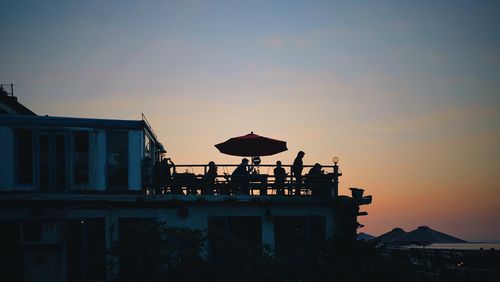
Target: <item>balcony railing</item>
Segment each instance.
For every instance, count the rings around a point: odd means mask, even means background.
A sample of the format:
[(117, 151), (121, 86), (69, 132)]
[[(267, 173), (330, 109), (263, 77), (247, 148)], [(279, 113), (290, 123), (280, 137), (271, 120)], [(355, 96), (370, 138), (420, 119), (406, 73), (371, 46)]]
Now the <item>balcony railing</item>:
[(338, 177), (342, 175), (337, 166), (322, 166), (323, 174), (310, 177), (307, 173), (313, 165), (303, 165), (302, 184), (297, 182), (291, 171), (291, 165), (282, 165), (286, 172), (285, 182), (281, 183), (277, 183), (273, 171), (276, 165), (261, 164), (257, 166), (247, 166), (251, 171), (248, 177), (236, 180), (231, 178), (231, 174), (238, 165), (232, 164), (217, 164), (218, 172), (215, 182), (207, 180), (205, 176), (208, 170), (208, 165), (192, 164), (184, 164), (180, 165), (176, 165), (171, 176), (166, 181), (163, 175), (167, 172), (161, 171), (158, 166), (153, 166), (143, 165), (143, 189), (148, 195), (155, 194), (200, 195), (251, 195), (260, 196), (264, 195), (289, 196), (309, 196), (334, 197), (338, 195)]

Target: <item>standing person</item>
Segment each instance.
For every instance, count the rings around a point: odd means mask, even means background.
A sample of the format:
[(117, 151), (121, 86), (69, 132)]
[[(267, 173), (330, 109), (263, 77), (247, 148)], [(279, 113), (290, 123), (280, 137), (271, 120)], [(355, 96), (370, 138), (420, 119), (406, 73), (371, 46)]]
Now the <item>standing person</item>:
[(204, 193), (207, 194), (213, 194), (215, 186), (216, 179), (218, 174), (217, 171), (218, 169), (214, 161), (210, 161), (208, 165), (208, 170), (204, 176), (206, 185)]
[(163, 158), (160, 164), (160, 176), (161, 188), (165, 189), (170, 186), (172, 192), (177, 192), (179, 191), (174, 191), (173, 178), (172, 176), (175, 171), (175, 165), (170, 158)]
[(286, 175), (286, 172), (282, 165), (281, 161), (277, 161), (276, 163), (276, 167), (274, 168), (275, 186), (276, 191), (277, 195), (284, 195), (284, 187)]
[(245, 194), (249, 195), (249, 179), (250, 175), (248, 166), (249, 160), (245, 157), (240, 164), (233, 172), (231, 176), (231, 181), (234, 188), (235, 186), (237, 194), (238, 193)]
[(303, 160), (302, 160), (305, 154), (303, 151), (299, 151), (296, 158), (295, 159), (292, 166), (292, 174), (295, 178), (296, 181), (295, 186), (295, 195), (300, 195), (300, 189), (302, 185), (302, 181), (303, 177), (302, 176), (303, 164)]

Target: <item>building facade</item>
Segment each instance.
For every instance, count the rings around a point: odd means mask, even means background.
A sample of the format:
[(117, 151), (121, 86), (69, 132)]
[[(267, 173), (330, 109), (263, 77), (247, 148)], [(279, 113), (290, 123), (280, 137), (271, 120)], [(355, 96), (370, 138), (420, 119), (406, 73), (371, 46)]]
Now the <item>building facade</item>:
[[(120, 269), (118, 258), (112, 256), (109, 251), (127, 225), (137, 221), (158, 220), (169, 226), (203, 230), (209, 230), (214, 227), (230, 232), (245, 234), (246, 239), (284, 254), (289, 250), (297, 247), (316, 248), (319, 242), (335, 239), (355, 240), (360, 205), (371, 203), (371, 197), (364, 197), (359, 193), (353, 197), (339, 196), (333, 191), (338, 182), (329, 182), (327, 196), (303, 195), (293, 196), (272, 194), (241, 195), (214, 193), (209, 195), (199, 192), (170, 193), (166, 190), (161, 193), (154, 193), (157, 180), (155, 173), (163, 148), (146, 120), (110, 120), (11, 114), (0, 115), (0, 146), (2, 150), (0, 161), (0, 225), (2, 229), (0, 243), (2, 273), (12, 281), (103, 281), (119, 277)], [(211, 257), (207, 249), (206, 258)]]

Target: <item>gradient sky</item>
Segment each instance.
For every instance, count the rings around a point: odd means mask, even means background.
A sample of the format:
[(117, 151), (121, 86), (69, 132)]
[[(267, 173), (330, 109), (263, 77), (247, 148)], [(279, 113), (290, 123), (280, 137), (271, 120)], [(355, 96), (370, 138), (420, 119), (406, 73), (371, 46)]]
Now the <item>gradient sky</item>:
[(262, 160), (266, 163), (291, 162), (299, 149), (306, 152), (305, 162), (331, 164), (331, 157), (338, 154), (342, 171), (340, 194), (348, 194), (348, 187), (361, 187), (374, 197), (373, 205), (362, 208), (370, 214), (359, 220), (366, 225), (361, 231), (377, 235), (399, 226), (409, 231), (423, 224), (468, 240), (500, 240), (500, 5), (498, 1), (350, 1), (342, 3), (327, 1), (3, 1), (0, 22), (0, 79), (3, 84), (13, 82), (19, 85), (15, 91), (21, 102), (40, 115), (140, 119), (141, 112), (145, 113), (172, 158), (178, 163), (239, 162), (239, 158), (220, 154), (212, 145), (251, 132), (288, 141), (289, 151)]

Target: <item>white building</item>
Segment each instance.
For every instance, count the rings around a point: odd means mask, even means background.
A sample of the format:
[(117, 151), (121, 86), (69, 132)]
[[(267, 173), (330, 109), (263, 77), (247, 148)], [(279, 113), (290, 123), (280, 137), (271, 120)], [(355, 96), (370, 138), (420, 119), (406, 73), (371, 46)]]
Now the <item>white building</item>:
[(154, 159), (158, 157), (158, 151), (162, 146), (156, 139), (151, 129), (144, 120), (132, 121), (57, 117), (26, 115), (0, 115), (0, 146), (5, 150), (0, 161), (0, 191), (70, 192), (77, 191), (140, 191), (142, 186), (141, 179), (141, 163), (146, 158)]

